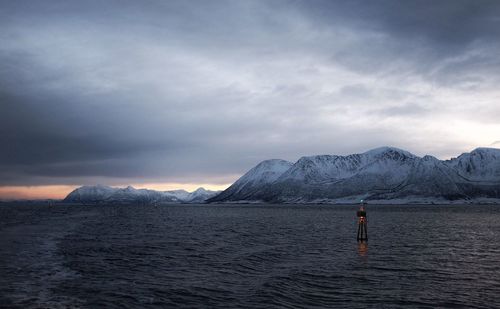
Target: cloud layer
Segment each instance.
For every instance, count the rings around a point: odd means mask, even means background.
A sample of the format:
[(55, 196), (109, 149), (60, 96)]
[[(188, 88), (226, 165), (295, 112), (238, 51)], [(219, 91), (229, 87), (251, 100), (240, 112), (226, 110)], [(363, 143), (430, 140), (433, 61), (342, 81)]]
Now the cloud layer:
[(442, 157), (452, 156), (479, 146), (489, 145), (500, 138), (500, 89), (500, 3), (494, 1), (243, 1), (27, 1), (1, 2), (0, 15), (0, 185), (55, 185), (180, 182), (229, 183), (262, 159), (273, 158), (294, 160), (303, 155), (327, 153), (352, 153), (383, 145), (399, 146), (418, 154), (428, 153)]

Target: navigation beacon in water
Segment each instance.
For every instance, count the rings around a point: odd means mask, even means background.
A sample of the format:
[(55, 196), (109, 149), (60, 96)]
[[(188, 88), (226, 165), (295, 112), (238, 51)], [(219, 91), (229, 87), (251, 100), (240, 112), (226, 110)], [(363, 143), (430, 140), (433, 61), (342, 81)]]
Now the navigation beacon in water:
[(361, 241), (366, 241), (368, 240), (367, 231), (367, 223), (365, 206), (367, 203), (362, 200), (361, 201), (361, 205), (358, 211), (357, 212), (358, 221), (357, 240), (363, 242)]

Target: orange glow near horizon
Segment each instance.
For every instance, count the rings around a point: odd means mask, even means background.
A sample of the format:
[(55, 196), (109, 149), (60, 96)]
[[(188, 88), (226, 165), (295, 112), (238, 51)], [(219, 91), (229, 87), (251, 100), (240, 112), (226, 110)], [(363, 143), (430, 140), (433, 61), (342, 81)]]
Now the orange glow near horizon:
[(0, 200), (21, 199), (62, 199), (69, 193), (79, 186), (61, 185), (44, 185), (40, 186), (0, 186)]
[[(63, 199), (68, 194), (80, 186), (74, 185), (42, 185), (40, 186), (0, 186), (0, 200), (11, 200), (16, 199), (25, 200), (48, 199)], [(182, 183), (146, 183), (142, 184), (131, 184), (134, 188), (143, 189), (142, 188), (163, 191), (181, 189), (186, 190), (190, 192), (195, 190), (200, 187), (202, 187), (208, 190), (223, 190), (230, 186), (230, 184), (204, 184)], [(118, 185), (112, 187), (125, 187), (128, 185)]]

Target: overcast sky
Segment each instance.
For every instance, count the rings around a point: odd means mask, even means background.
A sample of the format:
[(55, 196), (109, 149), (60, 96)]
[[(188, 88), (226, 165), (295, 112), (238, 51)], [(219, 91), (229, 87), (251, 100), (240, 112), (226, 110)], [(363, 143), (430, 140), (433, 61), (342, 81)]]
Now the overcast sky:
[(354, 153), (385, 145), (397, 146), (419, 155), (430, 154), (440, 158), (448, 158), (480, 146), (500, 147), (500, 1), (245, 1), (67, 1), (0, 1), (0, 187), (95, 184), (164, 184), (225, 186), (263, 159), (280, 158), (294, 161), (304, 155)]

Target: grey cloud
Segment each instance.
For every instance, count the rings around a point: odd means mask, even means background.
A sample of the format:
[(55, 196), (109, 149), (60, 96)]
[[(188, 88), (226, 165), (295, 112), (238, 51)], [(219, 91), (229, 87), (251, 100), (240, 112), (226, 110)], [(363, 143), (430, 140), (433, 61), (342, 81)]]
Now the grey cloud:
[[(319, 1), (320, 5), (309, 5), (309, 1), (300, 1), (302, 10), (319, 22), (315, 24), (321, 29), (338, 28), (349, 28), (350, 31), (363, 36), (362, 40), (352, 42), (351, 48), (333, 51), (331, 60), (364, 74), (370, 73), (379, 75), (396, 74), (418, 74), (427, 79), (431, 79), (443, 86), (449, 85), (449, 78), (456, 79), (456, 75), (446, 73), (452, 70), (463, 75), (465, 80), (475, 79), (474, 83), (479, 83), (477, 75), (497, 76), (496, 72), (500, 67), (497, 55), (500, 50), (498, 38), (500, 34), (500, 6), (497, 1), (404, 1), (391, 0), (387, 1)], [(454, 58), (453, 64), (436, 72), (436, 68), (440, 67), (443, 62)], [(482, 56), (463, 57), (478, 49), (483, 50)]]
[(459, 91), (491, 89), (498, 79), (499, 65), (494, 52), (498, 50), (498, 6), (495, 2), (453, 1), (432, 2), (284, 1), (216, 1), (16, 1), (0, 3), (0, 181), (0, 185), (105, 183), (153, 181), (228, 182), (261, 160), (276, 157), (292, 160), (306, 154), (355, 152), (386, 144), (409, 148), (418, 151), (434, 141), (421, 141), (415, 145), (407, 144), (405, 134), (416, 134), (409, 128), (398, 130), (381, 124), (385, 118), (405, 119), (408, 115), (425, 115), (451, 110), (437, 105), (441, 102), (412, 86), (412, 79), (420, 79)]
[(500, 32), (498, 15), (500, 11), (500, 7), (496, 1), (491, 0), (471, 1), (465, 0), (436, 2), (431, 0), (402, 2), (395, 0), (372, 1), (368, 2), (360, 0), (348, 1), (328, 1), (315, 1), (315, 5), (309, 5), (310, 1), (301, 1), (301, 9), (306, 11), (317, 20), (322, 22), (319, 26), (328, 27), (332, 24), (339, 25), (349, 24), (359, 30), (368, 30), (382, 33), (402, 39), (403, 42), (412, 41), (416, 44), (432, 42), (437, 52), (442, 51), (473, 42), (481, 38), (496, 39)]
[(406, 103), (401, 105), (388, 107), (386, 108), (380, 109), (378, 112), (384, 115), (389, 116), (397, 116), (395, 117), (402, 116), (419, 116), (426, 113), (430, 112), (429, 109), (425, 108), (418, 104), (414, 103)]
[(365, 100), (369, 98), (373, 95), (372, 91), (367, 87), (361, 84), (351, 84), (353, 85), (349, 85), (342, 87), (339, 91), (339, 96), (347, 98), (351, 98), (355, 99), (360, 98)]

